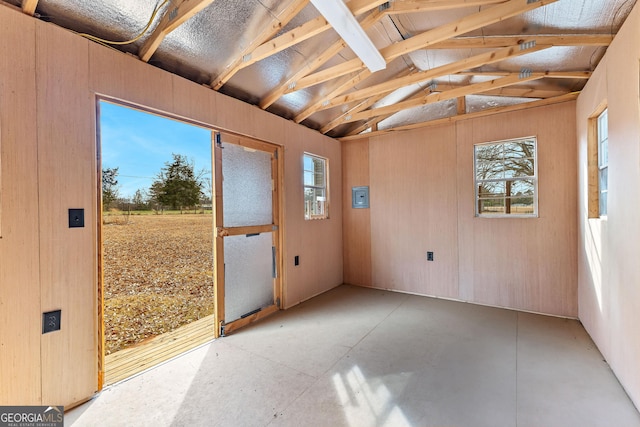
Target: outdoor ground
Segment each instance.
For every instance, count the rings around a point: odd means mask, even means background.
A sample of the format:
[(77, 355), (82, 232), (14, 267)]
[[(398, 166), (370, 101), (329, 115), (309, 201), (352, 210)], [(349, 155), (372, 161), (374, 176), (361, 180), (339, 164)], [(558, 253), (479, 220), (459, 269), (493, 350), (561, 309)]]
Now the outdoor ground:
[(213, 287), (212, 214), (193, 214), (135, 215), (128, 216), (120, 214), (105, 215), (103, 228), (104, 268), (104, 307), (106, 354), (110, 354), (123, 348), (143, 341), (148, 338), (173, 330), (183, 325), (213, 313), (214, 296)]

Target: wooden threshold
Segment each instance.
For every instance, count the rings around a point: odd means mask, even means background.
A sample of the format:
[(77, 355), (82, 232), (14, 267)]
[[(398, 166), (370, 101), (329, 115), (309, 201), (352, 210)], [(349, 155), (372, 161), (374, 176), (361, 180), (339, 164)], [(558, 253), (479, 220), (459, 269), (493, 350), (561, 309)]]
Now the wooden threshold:
[(134, 375), (214, 339), (215, 324), (213, 314), (188, 324), (170, 332), (155, 337), (135, 346), (118, 351), (105, 357), (105, 370), (104, 385), (111, 385)]

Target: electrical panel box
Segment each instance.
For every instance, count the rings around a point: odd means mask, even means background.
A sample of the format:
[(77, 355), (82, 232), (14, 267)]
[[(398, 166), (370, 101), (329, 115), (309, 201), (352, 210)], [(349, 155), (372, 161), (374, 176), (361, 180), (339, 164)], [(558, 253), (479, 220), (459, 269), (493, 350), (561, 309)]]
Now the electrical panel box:
[(369, 208), (369, 186), (360, 186), (358, 187), (352, 187), (352, 208)]

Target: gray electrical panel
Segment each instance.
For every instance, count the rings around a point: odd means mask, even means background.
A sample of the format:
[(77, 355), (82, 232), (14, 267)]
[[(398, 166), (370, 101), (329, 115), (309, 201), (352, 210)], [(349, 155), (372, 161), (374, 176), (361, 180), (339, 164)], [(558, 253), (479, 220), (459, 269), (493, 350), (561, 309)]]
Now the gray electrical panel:
[(352, 208), (369, 208), (369, 186), (360, 186), (358, 187), (352, 187)]

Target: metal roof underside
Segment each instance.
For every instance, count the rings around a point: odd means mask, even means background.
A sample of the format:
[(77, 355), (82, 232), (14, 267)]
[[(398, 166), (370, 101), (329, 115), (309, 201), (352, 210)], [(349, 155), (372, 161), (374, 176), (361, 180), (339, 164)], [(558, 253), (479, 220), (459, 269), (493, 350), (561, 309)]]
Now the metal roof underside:
[[(498, 111), (526, 104), (539, 105), (572, 99), (581, 90), (637, 0), (396, 0), (388, 2), (377, 0), (349, 0), (347, 4), (387, 62), (387, 69), (371, 74), (307, 0), (100, 0), (7, 0), (34, 16), (74, 31), (102, 39), (96, 41), (135, 55), (151, 64), (334, 137), (412, 127), (451, 117)], [(111, 41), (127, 41), (136, 38), (131, 43), (112, 45)]]

